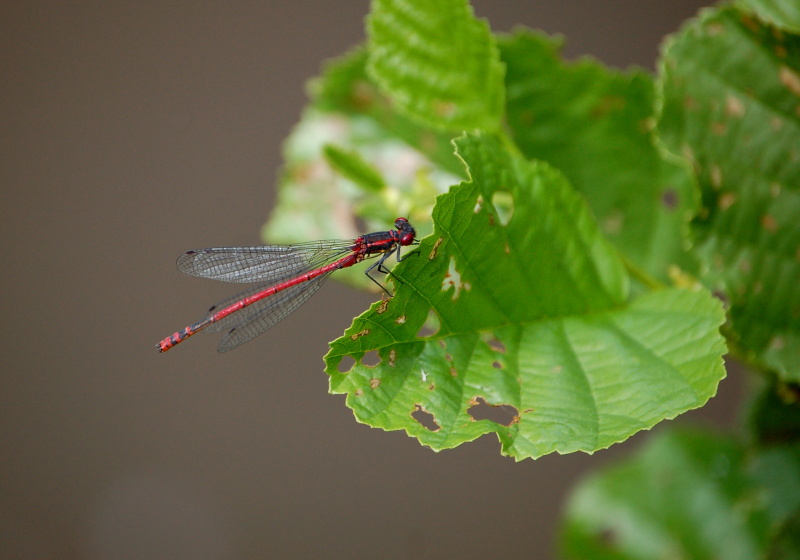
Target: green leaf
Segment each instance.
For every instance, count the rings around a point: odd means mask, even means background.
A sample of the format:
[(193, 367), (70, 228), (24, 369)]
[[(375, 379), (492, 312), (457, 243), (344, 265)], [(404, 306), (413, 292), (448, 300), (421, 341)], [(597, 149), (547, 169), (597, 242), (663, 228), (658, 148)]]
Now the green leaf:
[[(436, 200), (433, 235), (423, 240), (416, 256), (408, 256), (396, 269), (396, 297), (375, 305), (352, 324), (343, 337), (332, 343), (326, 361), (332, 393), (347, 393), (347, 402), (359, 421), (389, 430), (403, 429), (434, 449), (450, 448), (493, 431), (502, 440), (503, 452), (519, 459), (553, 452), (596, 451), (703, 403), (715, 393), (718, 381), (724, 376), (721, 357), (725, 347), (717, 330), (723, 318), (719, 303), (704, 291), (664, 290), (645, 295), (628, 304), (628, 278), (614, 248), (601, 235), (583, 199), (573, 191), (562, 175), (547, 164), (509, 155), (492, 137), (479, 134), (460, 137), (455, 144), (472, 178)], [(429, 312), (440, 327), (435, 334), (419, 336)], [(341, 362), (346, 355), (357, 361), (350, 369)]]
[(800, 4), (795, 0), (737, 0), (737, 5), (744, 9), (752, 10), (759, 18), (772, 25), (796, 34), (800, 32)]
[(702, 190), (702, 209), (696, 225), (697, 242), (696, 253), (708, 269), (703, 281), (729, 299), (730, 337), (743, 356), (777, 371), (786, 380), (800, 381), (800, 181), (800, 37), (778, 32), (731, 8), (706, 11), (667, 43), (662, 63), (663, 107), (658, 126), (666, 146), (692, 163)]
[(658, 278), (665, 279), (671, 267), (692, 268), (684, 249), (689, 222), (697, 207), (698, 197), (686, 165), (666, 160), (655, 146), (652, 133), (654, 88), (651, 77), (642, 71), (618, 72), (587, 58), (567, 64), (559, 57), (563, 41), (522, 29), (499, 40), (502, 58), (507, 67), (506, 77), (508, 122), (516, 142), (526, 156), (547, 161), (561, 170), (587, 199), (604, 233), (631, 261)]
[(744, 449), (722, 437), (692, 432), (668, 431), (649, 441), (646, 447), (632, 459), (589, 478), (578, 487), (568, 504), (562, 539), (563, 557), (573, 559), (600, 559), (655, 560), (670, 558), (745, 560), (783, 557), (761, 554), (767, 547), (767, 514), (757, 501), (757, 487), (746, 474)]
[(475, 18), (467, 0), (373, 0), (372, 9), (367, 21), (369, 61), (368, 70), (371, 77), (397, 109), (427, 125), (457, 131), (477, 128), (492, 131), (498, 130), (502, 119), (504, 102), (503, 69), (494, 39), (486, 22)]
[(386, 186), (380, 172), (362, 158), (358, 152), (353, 150), (345, 150), (333, 144), (326, 144), (323, 148), (323, 152), (325, 159), (332, 168), (346, 178), (351, 180), (355, 184), (368, 192), (380, 192)]

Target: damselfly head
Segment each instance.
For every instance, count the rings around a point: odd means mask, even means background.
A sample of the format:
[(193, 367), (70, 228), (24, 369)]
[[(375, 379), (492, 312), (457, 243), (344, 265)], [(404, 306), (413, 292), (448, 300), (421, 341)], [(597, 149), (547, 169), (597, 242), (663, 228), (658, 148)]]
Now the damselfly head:
[(400, 235), (399, 240), (400, 245), (405, 246), (411, 245), (414, 241), (416, 236), (416, 232), (414, 228), (405, 217), (398, 217), (395, 222), (395, 227), (398, 231)]

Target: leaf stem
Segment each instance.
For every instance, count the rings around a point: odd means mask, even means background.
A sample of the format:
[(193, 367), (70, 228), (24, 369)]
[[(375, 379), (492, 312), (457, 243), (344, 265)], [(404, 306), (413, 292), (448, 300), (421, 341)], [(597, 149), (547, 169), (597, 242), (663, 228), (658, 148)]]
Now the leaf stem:
[(665, 286), (662, 282), (653, 277), (635, 264), (625, 255), (620, 252), (618, 252), (625, 268), (631, 277), (638, 281), (651, 290), (663, 289)]

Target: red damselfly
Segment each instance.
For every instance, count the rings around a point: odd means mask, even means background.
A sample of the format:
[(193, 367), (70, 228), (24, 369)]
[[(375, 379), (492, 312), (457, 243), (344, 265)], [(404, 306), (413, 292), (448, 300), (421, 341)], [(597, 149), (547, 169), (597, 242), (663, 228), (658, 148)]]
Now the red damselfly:
[(401, 260), (401, 247), (416, 244), (416, 231), (406, 218), (396, 218), (394, 230), (370, 233), (349, 241), (322, 241), (284, 246), (271, 245), (250, 247), (212, 248), (188, 251), (178, 258), (177, 267), (186, 274), (234, 283), (261, 283), (255, 287), (212, 306), (204, 319), (169, 336), (155, 346), (163, 353), (201, 330), (217, 331), (228, 330), (217, 349), (221, 352), (229, 351), (263, 333), (298, 308), (311, 297), (333, 271), (352, 266), (366, 259), (380, 255), (379, 259), (364, 272), (372, 281), (385, 290), (370, 274), (374, 268), (383, 273), (390, 273), (383, 263), (394, 253)]

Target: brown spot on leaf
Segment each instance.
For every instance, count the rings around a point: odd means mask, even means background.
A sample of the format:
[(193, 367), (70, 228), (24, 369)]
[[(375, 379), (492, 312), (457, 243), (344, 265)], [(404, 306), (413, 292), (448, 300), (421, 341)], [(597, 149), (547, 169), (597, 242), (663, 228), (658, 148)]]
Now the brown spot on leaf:
[(745, 113), (745, 107), (742, 101), (737, 97), (733, 95), (727, 95), (725, 104), (726, 114), (730, 117), (742, 117)]
[(746, 274), (750, 273), (752, 269), (752, 266), (749, 260), (744, 259), (739, 263), (739, 267), (742, 272)]
[(711, 186), (715, 189), (719, 189), (721, 186), (723, 181), (721, 168), (717, 165), (713, 164), (710, 169), (710, 176)]
[(365, 329), (361, 331), (350, 336), (351, 340), (355, 341), (356, 340), (361, 337), (369, 334), (369, 329)]
[(718, 205), (721, 210), (725, 210), (731, 207), (737, 200), (737, 194), (733, 192), (724, 192), (718, 199)]
[(443, 241), (443, 237), (441, 237), (437, 239), (437, 240), (434, 244), (429, 256), (429, 260), (433, 260), (435, 257), (437, 253), (439, 247)]
[(782, 65), (779, 71), (779, 81), (792, 92), (796, 96), (800, 97), (800, 76), (793, 70), (787, 66)]
[(711, 129), (712, 133), (718, 136), (724, 135), (727, 131), (727, 124), (723, 122), (715, 122), (711, 124)]
[(784, 337), (775, 335), (777, 336), (773, 336), (768, 345), (768, 349), (778, 351), (783, 349), (785, 345), (785, 341)]
[(434, 100), (432, 104), (433, 111), (439, 116), (445, 119), (449, 119), (453, 117), (456, 113), (457, 107), (455, 103), (451, 101), (447, 100)]
[[(761, 28), (758, 22), (749, 15), (749, 14), (742, 12), (740, 19), (743, 25), (751, 31), (756, 32), (760, 32)], [(716, 25), (721, 25), (720, 23)]]
[(601, 118), (612, 112), (622, 110), (625, 106), (625, 98), (617, 95), (607, 95), (600, 98), (597, 104), (592, 108), (591, 117), (597, 119)]
[(666, 209), (671, 210), (676, 209), (679, 203), (679, 196), (677, 191), (673, 188), (666, 188), (662, 194), (661, 199), (662, 204)]
[(620, 233), (624, 224), (624, 213), (619, 209), (613, 209), (602, 221), (602, 227), (605, 233), (612, 235), (616, 235)]
[(390, 299), (386, 299), (382, 300), (376, 311), (378, 314), (382, 314), (387, 310), (389, 303)]
[(773, 234), (778, 228), (777, 222), (773, 216), (769, 214), (764, 214), (761, 218), (761, 224), (763, 228)]
[(490, 337), (486, 342), (489, 347), (496, 352), (502, 353), (506, 353), (506, 347), (501, 341), (494, 337)]

